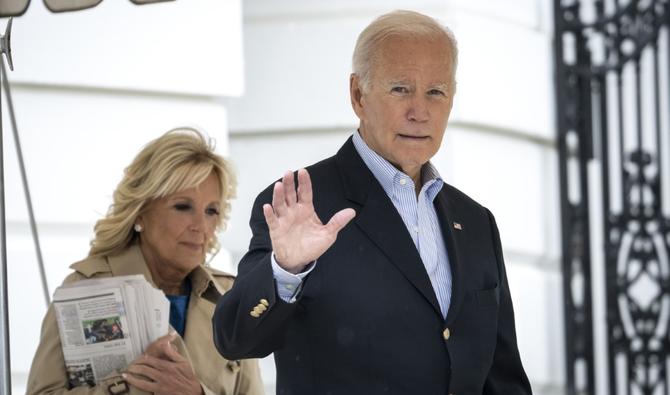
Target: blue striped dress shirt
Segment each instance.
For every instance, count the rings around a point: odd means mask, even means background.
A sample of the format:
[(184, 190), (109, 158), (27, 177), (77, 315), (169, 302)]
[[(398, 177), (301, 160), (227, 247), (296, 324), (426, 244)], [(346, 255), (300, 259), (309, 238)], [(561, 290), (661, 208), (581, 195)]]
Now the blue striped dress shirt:
[[(446, 317), (450, 305), (452, 288), (452, 277), (446, 248), (433, 202), (444, 183), (435, 168), (428, 162), (422, 168), (423, 185), (417, 198), (413, 180), (368, 147), (357, 131), (352, 135), (355, 148), (393, 203), (404, 222), (425, 267), (440, 306), (443, 317)], [(285, 302), (294, 302), (302, 284), (302, 280), (315, 268), (317, 261), (307, 270), (298, 274), (290, 273), (279, 267), (272, 253), (271, 262), (279, 296)]]
[(412, 179), (368, 147), (358, 132), (353, 134), (353, 142), (357, 151), (367, 166), (381, 185), (400, 215), (418, 251), (429, 277), (440, 306), (443, 317), (446, 317), (450, 305), (452, 289), (452, 279), (449, 261), (446, 248), (433, 202), (435, 198), (442, 188), (444, 183), (434, 166), (429, 162), (422, 167), (421, 179), (423, 183), (418, 198), (415, 191), (415, 185)]

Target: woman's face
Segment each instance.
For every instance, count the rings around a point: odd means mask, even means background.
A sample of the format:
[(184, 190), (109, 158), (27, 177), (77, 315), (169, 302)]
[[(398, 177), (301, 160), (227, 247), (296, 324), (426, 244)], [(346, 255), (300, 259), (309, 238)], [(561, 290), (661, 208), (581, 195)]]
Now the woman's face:
[(184, 277), (204, 261), (207, 247), (214, 234), (219, 218), (221, 206), (220, 198), (221, 194), (216, 176), (212, 172), (201, 184), (197, 186), (154, 201), (148, 207), (145, 213), (138, 217), (136, 223), (140, 224), (143, 228), (140, 234), (140, 246), (144, 257), (151, 269), (159, 271), (162, 277)]

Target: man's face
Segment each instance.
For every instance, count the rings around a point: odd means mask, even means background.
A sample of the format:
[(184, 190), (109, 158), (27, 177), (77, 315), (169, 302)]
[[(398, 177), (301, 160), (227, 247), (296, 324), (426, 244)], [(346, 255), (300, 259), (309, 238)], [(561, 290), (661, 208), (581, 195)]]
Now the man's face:
[(370, 77), (370, 85), (366, 91), (362, 89), (361, 82), (356, 75), (352, 75), (350, 88), (353, 108), (360, 120), (359, 132), (370, 148), (407, 174), (415, 179), (420, 173), (420, 168), (439, 150), (453, 103), (454, 88), (453, 83), (453, 68), (446, 38), (430, 40), (395, 36), (389, 38), (382, 44), (373, 61)]

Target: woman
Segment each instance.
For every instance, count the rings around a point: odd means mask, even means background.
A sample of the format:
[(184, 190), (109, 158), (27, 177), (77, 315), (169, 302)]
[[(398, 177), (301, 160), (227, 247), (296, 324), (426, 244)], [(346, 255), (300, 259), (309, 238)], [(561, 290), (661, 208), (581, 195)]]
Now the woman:
[(119, 394), (245, 394), (254, 395), (264, 393), (256, 360), (228, 361), (220, 356), (213, 345), (211, 318), (218, 298), (232, 286), (233, 276), (205, 266), (206, 254), (218, 251), (216, 232), (225, 225), (235, 188), (235, 180), (229, 164), (213, 151), (211, 143), (199, 132), (189, 129), (176, 129), (149, 143), (125, 170), (124, 176), (113, 195), (113, 202), (106, 216), (95, 224), (95, 235), (87, 258), (70, 266), (75, 271), (63, 281), (69, 283), (89, 278), (143, 274), (148, 281), (164, 292), (170, 301), (170, 324), (175, 331), (155, 341), (124, 371), (106, 378), (95, 386), (71, 386), (65, 365), (53, 307), (49, 308), (43, 323), (40, 343), (33, 361), (27, 385), (27, 394)]

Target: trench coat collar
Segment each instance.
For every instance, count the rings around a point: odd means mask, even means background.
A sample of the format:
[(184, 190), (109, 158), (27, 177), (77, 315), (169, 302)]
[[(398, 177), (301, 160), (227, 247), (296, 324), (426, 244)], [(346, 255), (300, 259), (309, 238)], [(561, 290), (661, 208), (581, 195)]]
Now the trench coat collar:
[(157, 288), (146, 263), (138, 243), (135, 243), (116, 255), (108, 256), (109, 267), (114, 277), (139, 274), (143, 275), (148, 282), (153, 286)]
[[(110, 271), (114, 277), (141, 274), (154, 288), (158, 288), (153, 279), (138, 243), (134, 243), (118, 254), (106, 257), (108, 264), (106, 270)], [(201, 297), (211, 289), (216, 292), (207, 299), (215, 300), (226, 291), (215, 280), (211, 269), (207, 269), (202, 265), (197, 267), (188, 275), (192, 284), (192, 292)], [(91, 267), (90, 260), (85, 260), (71, 266), (71, 268), (80, 272), (87, 277), (91, 277), (96, 271), (102, 271), (101, 268)]]

